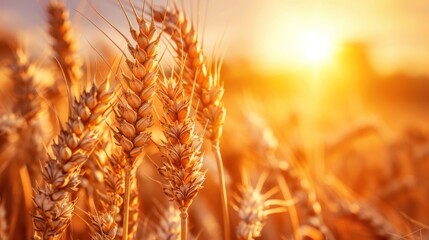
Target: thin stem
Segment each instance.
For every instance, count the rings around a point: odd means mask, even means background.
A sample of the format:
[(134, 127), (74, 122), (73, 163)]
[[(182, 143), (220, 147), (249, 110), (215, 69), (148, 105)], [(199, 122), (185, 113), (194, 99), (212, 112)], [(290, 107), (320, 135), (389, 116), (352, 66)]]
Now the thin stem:
[[(31, 211), (32, 210), (31, 189), (31, 182), (30, 177), (27, 166), (25, 165), (24, 165), (20, 168), (19, 173), (21, 181), (24, 199), (25, 206), (27, 211)], [(31, 236), (33, 229), (32, 219), (27, 217), (25, 218), (27, 226), (26, 230), (27, 232), (27, 236)]]
[(125, 168), (125, 189), (124, 204), (123, 229), (123, 233), (122, 240), (126, 240), (128, 239), (128, 235), (129, 215), (129, 210), (130, 190), (130, 186), (131, 170), (131, 166), (127, 165)]
[(230, 238), (230, 224), (229, 222), (228, 203), (226, 191), (226, 186), (225, 181), (223, 164), (218, 140), (217, 142), (212, 142), (212, 149), (214, 153), (216, 160), (217, 165), (220, 188), (222, 208), (223, 219), (224, 233), (224, 238), (225, 240), (229, 240)]
[[(292, 197), (291, 193), (285, 179), (284, 178), (281, 173), (280, 169), (276, 168), (278, 169), (275, 169), (275, 174), (276, 180), (280, 188), (280, 190), (284, 199), (284, 200), (291, 199)], [(291, 222), (293, 229), (298, 229), (300, 228), (298, 214), (295, 206), (291, 206), (289, 209), (289, 214)], [(299, 240), (303, 239), (302, 238), (300, 231), (294, 231), (294, 239)], [(267, 157), (272, 163), (275, 157), (272, 153), (267, 155)]]
[(189, 208), (183, 207), (185, 208), (181, 208), (181, 215), (180, 213), (181, 221), (181, 240), (187, 240), (188, 238), (188, 225), (187, 227), (188, 214), (187, 209)]
[[(291, 197), (291, 195), (287, 186), (287, 184), (285, 180), (281, 175), (280, 172), (277, 171), (275, 175), (276, 175), (276, 179), (280, 187), (281, 192), (283, 196), (283, 198), (288, 199), (292, 198)], [(293, 229), (299, 229), (299, 225), (298, 214), (295, 206), (291, 206), (289, 209), (289, 214), (291, 221), (291, 222)], [(294, 234), (295, 239), (299, 240), (303, 238), (302, 237), (300, 233), (300, 231), (295, 231)]]

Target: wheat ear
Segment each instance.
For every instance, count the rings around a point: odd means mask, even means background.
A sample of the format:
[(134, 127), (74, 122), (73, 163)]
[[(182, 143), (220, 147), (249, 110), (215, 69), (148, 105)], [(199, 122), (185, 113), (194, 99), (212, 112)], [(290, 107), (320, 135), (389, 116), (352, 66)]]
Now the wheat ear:
[(28, 123), (36, 118), (41, 109), (41, 102), (38, 96), (36, 82), (34, 76), (35, 67), (29, 62), (27, 57), (21, 49), (17, 49), (12, 62), (10, 65), (11, 73), (11, 80), (13, 81), (15, 100), (16, 98), (13, 108), (13, 112), (18, 115), (25, 119)]
[[(41, 127), (42, 122), (40, 118), (42, 111), (41, 99), (38, 92), (38, 87), (34, 73), (36, 69), (19, 47), (14, 55), (10, 66), (14, 97), (13, 111), (15, 115), (23, 119), (26, 125), (18, 130), (20, 151), (16, 151), (13, 157), (14, 161), (18, 163), (21, 171), (28, 172), (30, 178), (23, 178), (20, 180), (28, 179), (32, 180), (22, 182), (22, 189), (30, 189), (35, 183), (37, 178), (40, 177), (40, 167), (39, 162), (43, 162), (46, 156), (43, 144), (43, 138), (45, 129)], [(26, 225), (27, 236), (31, 236), (33, 230), (31, 216), (26, 215), (25, 219)], [(31, 202), (31, 190), (24, 194), (26, 204), (26, 211), (30, 212), (32, 207)]]
[(123, 196), (125, 192), (123, 168), (119, 167), (123, 162), (122, 152), (114, 150), (108, 157), (110, 164), (106, 164), (106, 168), (104, 170), (104, 176), (106, 189), (106, 193), (101, 193), (102, 203), (102, 211), (91, 217), (93, 229), (94, 232), (91, 237), (95, 240), (110, 239), (121, 239), (122, 233), (121, 225), (117, 223), (120, 223), (121, 209), (123, 210)]
[(361, 223), (371, 231), (377, 239), (388, 240), (398, 239), (398, 237), (403, 235), (384, 217), (374, 209), (367, 205), (358, 203), (351, 203), (341, 202), (340, 205), (340, 214), (350, 218), (357, 222)]
[[(39, 173), (39, 166), (38, 162), (44, 160), (43, 135), (43, 131), (40, 120), (38, 116), (42, 111), (42, 106), (38, 91), (38, 87), (34, 75), (34, 67), (27, 58), (27, 57), (21, 49), (17, 49), (12, 62), (10, 65), (11, 73), (11, 80), (13, 81), (15, 101), (13, 107), (14, 114), (25, 120), (26, 126), (19, 131), (21, 145), (25, 147), (25, 151), (16, 153), (21, 156), (24, 163), (27, 164), (30, 171), (31, 178), (35, 181), (38, 171)], [(30, 162), (29, 159), (33, 159)]]
[(34, 189), (34, 196), (33, 200), (35, 208), (33, 219), (35, 229), (34, 236), (35, 239), (59, 239), (71, 221), (74, 208), (74, 199), (72, 199), (72, 193), (77, 192), (80, 181), (81, 175), (80, 169), (88, 157), (88, 153), (93, 149), (96, 141), (96, 128), (103, 119), (105, 113), (110, 105), (109, 101), (112, 96), (112, 91), (108, 88), (107, 81), (102, 86), (98, 87), (93, 85), (90, 90), (81, 94), (80, 99), (73, 102), (65, 128), (61, 128), (57, 141), (52, 144), (53, 157), (49, 156), (44, 166), (42, 167), (43, 185)]
[(279, 200), (270, 198), (278, 191), (274, 188), (262, 194), (262, 189), (267, 176), (266, 174), (262, 174), (259, 179), (257, 184), (254, 188), (248, 180), (243, 180), (243, 184), (241, 187), (241, 196), (234, 196), (237, 203), (232, 207), (238, 212), (239, 223), (236, 230), (236, 237), (241, 240), (251, 240), (257, 237), (260, 237), (265, 222), (269, 215), (277, 213), (286, 212), (288, 208), (293, 204), (293, 201)]
[(154, 16), (155, 20), (163, 24), (165, 33), (169, 34), (175, 45), (176, 59), (179, 66), (184, 66), (181, 75), (183, 81), (183, 85), (187, 94), (194, 97), (193, 103), (196, 108), (198, 105), (198, 120), (202, 125), (206, 127), (205, 137), (217, 145), (222, 133), (222, 127), (225, 116), (225, 109), (223, 103), (223, 98), (224, 90), (223, 83), (220, 79), (218, 73), (211, 73), (211, 67), (206, 65), (207, 60), (202, 49), (198, 41), (198, 34), (192, 22), (179, 9), (175, 8), (174, 10), (160, 9), (162, 10), (154, 10)]
[(0, 119), (0, 150), (8, 143), (11, 136), (18, 133), (24, 128), (29, 126), (34, 119), (36, 119), (41, 107), (40, 108), (41, 103), (36, 90), (36, 85), (34, 77), (34, 66), (28, 61), (27, 57), (21, 49), (18, 49), (13, 56), (12, 61), (9, 66), (11, 71), (10, 79), (12, 80), (15, 99), (13, 106), (13, 114), (2, 115)]
[(301, 239), (303, 234), (299, 229), (298, 224), (302, 226), (308, 225), (309, 228), (316, 229), (322, 233), (327, 239), (333, 239), (333, 235), (321, 216), (322, 212), (321, 206), (317, 199), (316, 193), (311, 188), (307, 178), (302, 176), (295, 166), (284, 161), (281, 168), (275, 153), (277, 148), (278, 142), (268, 125), (264, 121), (264, 120), (255, 113), (251, 113), (247, 115), (246, 120), (251, 133), (252, 148), (257, 150), (258, 155), (267, 161), (266, 163), (269, 168), (274, 170), (278, 184), (283, 195), (286, 198), (290, 196), (294, 197), (297, 201), (297, 209), (303, 213), (300, 223), (297, 222), (297, 215), (295, 207), (290, 209), (292, 225), (295, 230), (294, 234), (296, 239)]
[(197, 32), (191, 21), (177, 7), (173, 10), (162, 9), (160, 10), (154, 10), (154, 16), (155, 20), (163, 24), (165, 33), (169, 34), (175, 44), (176, 58), (179, 66), (184, 66), (181, 76), (185, 90), (189, 96), (194, 96), (193, 103), (197, 110), (197, 118), (201, 125), (206, 129), (205, 136), (211, 143), (217, 165), (220, 188), (224, 230), (224, 237), (226, 240), (230, 239), (230, 229), (228, 207), (224, 169), (219, 144), (226, 112), (223, 102), (223, 96), (224, 90), (223, 83), (220, 79), (218, 73), (212, 74), (206, 62), (206, 58), (199, 44)]
[[(279, 162), (275, 155), (278, 145), (278, 141), (274, 134), (272, 130), (261, 116), (254, 112), (248, 110), (244, 112), (245, 117), (246, 129), (250, 136), (250, 145), (251, 149), (255, 150), (256, 154), (264, 161), (263, 164), (273, 171), (280, 190), (285, 200), (293, 197), (287, 182), (283, 176), (281, 170), (279, 166)], [(298, 213), (295, 207), (291, 207), (289, 210), (289, 214), (291, 221), (293, 229), (299, 229), (299, 222)], [(294, 238), (298, 240), (303, 239), (299, 231), (294, 231)]]
[(78, 86), (80, 80), (82, 75), (81, 70), (81, 61), (76, 57), (77, 46), (77, 42), (73, 39), (73, 35), (69, 18), (69, 14), (63, 2), (55, 0), (51, 0), (47, 8), (49, 28), (49, 33), (53, 40), (52, 47), (54, 51), (56, 60), (64, 73), (68, 86)]
[(160, 210), (158, 214), (160, 219), (159, 218), (159, 222), (155, 228), (155, 234), (154, 239), (161, 240), (176, 240), (180, 239), (181, 233), (180, 229), (181, 227), (181, 222), (180, 211), (171, 204), (165, 209), (161, 210)]
[(205, 173), (201, 171), (202, 165), (202, 155), (200, 151), (202, 140), (195, 131), (195, 122), (189, 115), (190, 110), (189, 101), (187, 100), (180, 82), (175, 79), (166, 79), (160, 86), (158, 93), (164, 109), (164, 115), (161, 122), (166, 140), (162, 142), (159, 148), (163, 158), (163, 164), (158, 170), (160, 174), (165, 180), (163, 187), (164, 192), (168, 197), (170, 201), (174, 201), (181, 213), (181, 239), (186, 240), (188, 236), (187, 224), (188, 216), (188, 209), (196, 195), (202, 187), (205, 177)]
[(135, 179), (135, 171), (137, 159), (141, 154), (151, 138), (151, 132), (147, 129), (153, 125), (152, 106), (152, 98), (156, 90), (158, 74), (158, 63), (157, 56), (159, 40), (159, 36), (156, 36), (156, 30), (154, 20), (147, 21), (143, 15), (140, 17), (136, 11), (133, 4), (129, 1), (131, 7), (138, 26), (138, 30), (134, 29), (120, 0), (118, 1), (127, 19), (134, 45), (122, 34), (128, 44), (128, 49), (133, 59), (126, 58), (126, 62), (131, 72), (131, 76), (123, 75), (125, 84), (122, 91), (123, 93), (122, 101), (119, 102), (116, 114), (116, 118), (118, 126), (115, 134), (115, 138), (122, 147), (126, 163), (125, 166), (125, 184), (124, 215), (123, 228), (124, 232), (123, 239), (128, 239), (129, 208), (130, 206), (130, 196), (132, 190), (137, 194), (137, 190), (131, 188), (131, 179)]

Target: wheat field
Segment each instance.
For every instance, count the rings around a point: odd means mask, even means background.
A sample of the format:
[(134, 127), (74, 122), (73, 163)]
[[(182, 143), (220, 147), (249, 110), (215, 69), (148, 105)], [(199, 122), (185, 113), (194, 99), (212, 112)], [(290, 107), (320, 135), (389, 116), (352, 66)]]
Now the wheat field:
[[(27, 44), (20, 41), (18, 29), (4, 31), (0, 39), (0, 239), (227, 239), (293, 239), (297, 240), (370, 239), (429, 239), (428, 169), (429, 155), (428, 101), (429, 85), (423, 80), (409, 81), (401, 75), (374, 81), (378, 76), (368, 65), (362, 45), (353, 44), (341, 59), (343, 75), (317, 69), (316, 75), (306, 74), (306, 78), (316, 78), (319, 83), (295, 80), (304, 76), (280, 75), (229, 54), (222, 46), (206, 48), (204, 34), (212, 29), (203, 20), (204, 11), (190, 12), (187, 1), (156, 2), (129, 0), (107, 0), (116, 12), (107, 14), (88, 0), (80, 3), (90, 14), (69, 7), (63, 0), (41, 0), (44, 36), (32, 35)], [(100, 42), (80, 37), (83, 28), (92, 28)], [(42, 49), (32, 49), (32, 40), (38, 38), (46, 40)], [(347, 85), (342, 80), (352, 75), (354, 79)], [(81, 46), (90, 44), (90, 48), (83, 52)], [(323, 80), (328, 85), (318, 86)], [(81, 19), (74, 22), (71, 16)]]

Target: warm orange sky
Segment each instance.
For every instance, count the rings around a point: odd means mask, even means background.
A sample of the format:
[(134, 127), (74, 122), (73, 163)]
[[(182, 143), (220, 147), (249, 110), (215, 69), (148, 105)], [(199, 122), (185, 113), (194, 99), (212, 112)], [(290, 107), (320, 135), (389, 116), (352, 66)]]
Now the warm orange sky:
[[(284, 67), (290, 66), (300, 61), (298, 48), (300, 36), (309, 29), (315, 29), (328, 35), (337, 49), (342, 41), (361, 41), (367, 43), (370, 48), (374, 63), (380, 72), (392, 72), (399, 69), (420, 73), (429, 73), (429, 0), (365, 0), (361, 1), (351, 0), (215, 0), (208, 1), (201, 0), (201, 9), (202, 16), (208, 4), (205, 36), (207, 44), (211, 46), (223, 37), (223, 48), (229, 51), (227, 55), (239, 54), (250, 57), (260, 64), (269, 66)], [(13, 25), (22, 30), (19, 35), (26, 43), (34, 41), (28, 33), (31, 29), (32, 34), (43, 35), (45, 40), (49, 39), (44, 32), (44, 10), (41, 5), (49, 0), (0, 0), (0, 28), (9, 28)], [(110, 1), (85, 0), (79, 1), (67, 0), (69, 7), (79, 9), (92, 19), (97, 18), (88, 7), (84, 6), (87, 1), (92, 2), (118, 26), (124, 26), (125, 21), (118, 7), (106, 2)], [(80, 30), (82, 38), (91, 40), (93, 37), (102, 35), (82, 17), (77, 22), (82, 25)], [(155, 3), (165, 4), (164, 0), (155, 0)], [(191, 2), (197, 7), (197, 1), (185, 1)], [(72, 11), (72, 16), (79, 17), (76, 13)]]

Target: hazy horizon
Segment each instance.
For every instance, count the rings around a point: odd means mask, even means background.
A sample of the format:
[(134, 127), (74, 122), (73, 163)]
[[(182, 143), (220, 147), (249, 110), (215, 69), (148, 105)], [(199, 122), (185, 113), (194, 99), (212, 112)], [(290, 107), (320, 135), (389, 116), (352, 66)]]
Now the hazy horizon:
[[(206, 19), (200, 19), (200, 27), (205, 23), (205, 44), (212, 48), (220, 43), (222, 51), (228, 51), (227, 56), (244, 58), (263, 67), (288, 68), (300, 61), (301, 52), (297, 50), (301, 35), (309, 31), (317, 31), (329, 36), (333, 49), (338, 50), (346, 42), (359, 42), (367, 45), (370, 56), (377, 70), (382, 73), (390, 73), (401, 71), (416, 74), (429, 74), (429, 29), (424, 26), (429, 20), (429, 2), (421, 0), (411, 2), (402, 0), (393, 2), (388, 0), (376, 1), (304, 0), (300, 1), (292, 0), (271, 0), (267, 1), (245, 0), (226, 1), (228, 0), (208, 1), (200, 0), (200, 15), (207, 13)], [(19, 30), (19, 40), (44, 48), (43, 41), (50, 41), (42, 25), (46, 27), (44, 8), (48, 0), (3, 0), (0, 12), (1, 29)], [(80, 37), (86, 41), (100, 39), (101, 33), (87, 20), (80, 13), (92, 20), (110, 35), (115, 32), (101, 21), (86, 1), (90, 2), (116, 25), (125, 27), (126, 21), (114, 0), (103, 2), (91, 0), (66, 1), (70, 9), (75, 9), (71, 14)], [(166, 1), (154, 0), (155, 5), (164, 6)], [(198, 6), (198, 1), (184, 1), (189, 5)], [(33, 38), (34, 33), (43, 37)], [(141, 5), (141, 1), (135, 1), (137, 5)], [(39, 39), (36, 44), (33, 39)]]

